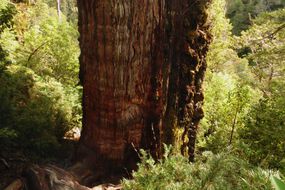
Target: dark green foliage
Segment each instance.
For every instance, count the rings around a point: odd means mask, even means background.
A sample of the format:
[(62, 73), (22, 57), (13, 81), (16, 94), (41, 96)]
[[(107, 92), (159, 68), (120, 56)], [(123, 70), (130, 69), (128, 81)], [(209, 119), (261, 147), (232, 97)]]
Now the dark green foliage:
[(11, 27), (12, 27), (13, 23), (13, 17), (16, 13), (17, 11), (15, 5), (12, 4), (5, 0), (3, 0), (3, 1), (0, 5), (0, 33), (2, 32), (4, 28)]
[(268, 11), (273, 11), (282, 8), (284, 8), (285, 4), (285, 0), (227, 0), (227, 15), (230, 19), (232, 24), (233, 24), (233, 34), (238, 35), (244, 30), (248, 29), (252, 23), (252, 19), (256, 18), (259, 14)]

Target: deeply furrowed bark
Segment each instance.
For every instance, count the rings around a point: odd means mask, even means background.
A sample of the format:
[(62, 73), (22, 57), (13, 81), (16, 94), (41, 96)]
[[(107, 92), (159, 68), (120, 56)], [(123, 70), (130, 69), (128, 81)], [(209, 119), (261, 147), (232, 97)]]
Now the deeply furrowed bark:
[[(184, 133), (182, 137), (183, 144), (181, 148), (182, 154), (185, 154), (186, 146), (188, 149), (189, 161), (194, 161), (194, 152), (198, 126), (200, 121), (204, 115), (202, 107), (204, 98), (202, 86), (206, 69), (206, 55), (211, 38), (208, 32), (209, 26), (207, 22), (207, 12), (206, 12), (209, 1), (207, 0), (202, 1), (192, 0), (184, 0), (182, 7), (183, 7), (181, 18), (183, 20), (181, 29), (183, 37), (181, 40), (179, 45), (181, 49), (180, 53), (179, 88), (179, 100), (178, 104), (179, 110), (178, 115), (180, 126), (184, 127)], [(184, 135), (187, 133), (188, 139), (188, 143), (185, 142)]]
[(80, 46), (81, 50), (80, 63), (80, 76), (83, 87), (83, 129), (79, 147), (77, 151), (77, 157), (99, 170), (112, 171), (116, 168), (126, 168), (133, 169), (138, 159), (137, 150), (141, 148), (148, 150), (155, 158), (159, 158), (161, 153), (161, 143), (173, 144), (174, 139), (173, 130), (176, 123), (185, 129), (184, 136), (188, 136), (188, 142), (183, 139), (182, 153), (185, 153), (187, 147), (191, 161), (194, 157), (194, 150), (198, 123), (203, 116), (202, 105), (203, 100), (202, 83), (206, 67), (205, 57), (210, 37), (207, 32), (208, 27), (206, 23), (207, 18), (206, 9), (207, 0), (200, 1), (192, 0), (174, 0), (170, 1), (160, 0), (155, 1), (149, 0), (134, 0), (130, 1), (118, 0), (78, 0), (79, 16)]
[[(201, 1), (193, 0), (182, 0), (178, 1), (167, 1), (166, 6), (169, 11), (167, 15), (168, 23), (166, 33), (169, 41), (168, 52), (168, 59), (170, 66), (169, 86), (167, 107), (164, 122), (164, 132), (165, 130), (164, 140), (166, 144), (173, 144), (175, 138), (174, 135), (175, 124), (183, 128), (181, 153), (185, 155), (186, 151), (190, 161), (194, 161), (194, 153), (196, 137), (198, 125), (204, 114), (202, 107), (204, 96), (203, 97), (202, 82), (203, 82), (206, 69), (206, 55), (211, 38), (208, 31), (209, 25), (207, 22), (207, 6), (210, 1), (208, 0)], [(186, 139), (188, 136), (188, 142)]]
[(152, 151), (153, 155), (158, 157), (160, 153), (160, 141), (162, 110), (162, 69), (163, 57), (162, 53), (163, 25), (163, 19), (164, 7), (163, 0), (152, 1), (150, 0), (135, 0), (131, 1), (117, 0), (106, 1), (104, 0), (78, 0), (79, 16), (80, 46), (81, 50), (80, 65), (81, 65), (80, 76), (83, 86), (83, 129), (78, 152), (81, 158), (87, 158), (89, 163), (97, 167), (110, 167), (110, 171), (111, 169), (135, 165), (138, 158), (136, 150), (142, 147)]

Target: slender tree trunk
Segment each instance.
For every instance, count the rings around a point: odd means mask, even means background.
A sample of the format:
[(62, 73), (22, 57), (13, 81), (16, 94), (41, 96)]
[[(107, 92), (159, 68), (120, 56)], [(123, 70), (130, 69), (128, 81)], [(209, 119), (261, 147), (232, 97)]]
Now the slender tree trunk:
[(236, 110), (233, 121), (230, 135), (229, 145), (231, 145), (233, 140), (233, 136), (235, 131), (235, 127), (237, 122), (237, 117), (240, 110), (239, 109), (239, 105), (238, 108)]
[(57, 0), (57, 7), (58, 19), (60, 23), (61, 21), (61, 1), (59, 0)]
[(185, 128), (188, 133), (188, 145), (189, 155), (193, 156), (198, 123), (203, 116), (202, 109), (203, 95), (201, 87), (206, 67), (205, 56), (210, 38), (207, 32), (208, 27), (206, 23), (207, 15), (205, 11), (208, 0), (199, 1), (193, 0), (111, 0), (78, 0), (80, 43), (81, 52), (80, 61), (80, 77), (83, 87), (83, 129), (77, 154), (77, 158), (95, 168), (106, 172), (124, 168), (133, 169), (138, 159), (137, 149), (143, 148), (149, 151), (155, 158), (159, 158), (161, 154), (161, 142), (172, 144), (174, 139), (173, 130), (176, 123)]

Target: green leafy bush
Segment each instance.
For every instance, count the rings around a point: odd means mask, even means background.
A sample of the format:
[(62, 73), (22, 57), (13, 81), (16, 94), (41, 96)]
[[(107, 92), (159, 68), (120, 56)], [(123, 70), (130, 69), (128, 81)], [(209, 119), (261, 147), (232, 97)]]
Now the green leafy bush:
[[(16, 13), (16, 9), (14, 5), (9, 3), (9, 1), (7, 0), (1, 0), (0, 5), (0, 39), (4, 38), (3, 37), (2, 34), (3, 30), (12, 26), (13, 24), (13, 17)], [(1, 44), (0, 45), (0, 72), (2, 71), (5, 66), (7, 62), (6, 57), (8, 55), (7, 51), (4, 50)]]
[(247, 157), (252, 163), (263, 166), (263, 167), (278, 168), (284, 172), (285, 170), (285, 140), (285, 111), (284, 113), (285, 100), (283, 94), (285, 93), (284, 84), (279, 84), (273, 92), (270, 97), (262, 99), (259, 103), (252, 107), (251, 111), (249, 113), (245, 127), (239, 130), (240, 137), (241, 139), (249, 149), (246, 152)]
[(123, 180), (124, 189), (129, 190), (204, 190), (216, 189), (219, 190), (229, 190), (234, 189), (239, 190), (258, 190), (263, 189), (268, 190), (272, 188), (269, 178), (271, 172), (252, 167), (244, 161), (233, 156), (228, 152), (214, 155), (210, 152), (206, 152), (198, 159), (199, 161), (195, 163), (189, 163), (187, 158), (177, 154), (173, 153), (168, 150), (164, 156), (164, 159), (157, 163), (143, 151), (142, 154), (142, 161), (139, 165), (138, 171), (133, 174), (134, 179), (128, 180)]
[(76, 27), (67, 21), (64, 14), (59, 22), (56, 9), (50, 7), (45, 3), (40, 1), (32, 6), (21, 4), (17, 5), (17, 9), (18, 13), (13, 17), (14, 27), (5, 28), (2, 33), (2, 37), (0, 40), (0, 46), (2, 46), (6, 53), (8, 58), (12, 63), (25, 66), (32, 69), (36, 74), (42, 77), (49, 76), (47, 77), (52, 77), (59, 81), (65, 85), (70, 85), (75, 86), (79, 81), (78, 77), (79, 67), (79, 63), (78, 59), (79, 55), (78, 32)]
[(0, 80), (1, 84), (0, 93), (0, 100), (1, 104), (0, 111), (0, 141), (12, 137), (10, 139), (27, 152), (31, 151), (41, 155), (46, 155), (54, 151), (60, 146), (60, 142), (66, 131), (75, 125), (73, 118), (75, 101), (78, 101), (76, 97), (72, 97), (72, 94), (67, 94), (61, 84), (53, 79), (45, 80), (38, 76), (31, 70), (25, 67), (19, 66), (9, 66), (4, 72), (0, 74)]
[(13, 17), (16, 13), (16, 7), (11, 3), (7, 0), (1, 0), (0, 5), (0, 32), (2, 32), (4, 28), (11, 27), (13, 24), (13, 20), (12, 22)]

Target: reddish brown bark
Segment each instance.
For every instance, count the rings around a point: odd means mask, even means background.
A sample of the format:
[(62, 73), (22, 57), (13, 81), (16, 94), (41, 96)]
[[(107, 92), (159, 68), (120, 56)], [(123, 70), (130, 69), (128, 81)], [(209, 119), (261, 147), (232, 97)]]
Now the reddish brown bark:
[(148, 0), (138, 1), (110, 0), (112, 1), (98, 0), (78, 0), (79, 18), (80, 44), (81, 52), (80, 62), (81, 66), (81, 79), (83, 86), (83, 129), (78, 154), (81, 158), (85, 158), (97, 168), (104, 166), (104, 171), (109, 166), (110, 170), (114, 171), (114, 167), (118, 168), (127, 166), (131, 166), (136, 163), (138, 156), (136, 150), (143, 147), (152, 150), (153, 156), (159, 154), (160, 144), (161, 116), (162, 112), (161, 108), (162, 92), (161, 88), (162, 76), (162, 67), (163, 59), (162, 55), (161, 40), (163, 32), (163, 0), (152, 1)]
[(80, 43), (81, 52), (80, 61), (80, 76), (83, 87), (83, 129), (77, 156), (80, 160), (99, 170), (107, 171), (115, 171), (115, 168), (133, 168), (138, 159), (137, 150), (141, 148), (149, 150), (155, 158), (159, 158), (161, 153), (162, 132), (164, 132), (163, 141), (169, 144), (173, 142), (173, 129), (176, 119), (178, 124), (184, 127), (189, 139), (187, 144), (190, 156), (194, 156), (194, 150), (197, 126), (203, 115), (201, 106), (203, 100), (202, 83), (206, 67), (205, 58), (209, 37), (207, 33), (205, 5), (209, 1), (183, 0), (159, 0), (155, 1), (149, 0), (134, 0), (130, 1), (118, 0), (78, 0)]

